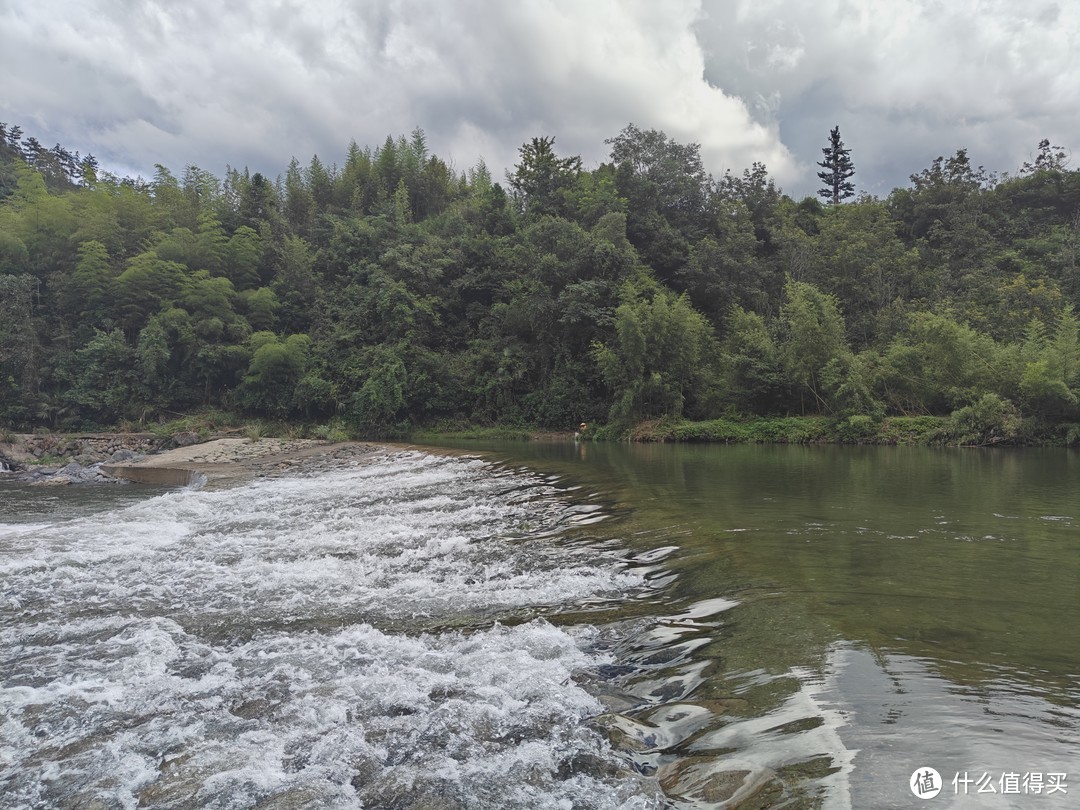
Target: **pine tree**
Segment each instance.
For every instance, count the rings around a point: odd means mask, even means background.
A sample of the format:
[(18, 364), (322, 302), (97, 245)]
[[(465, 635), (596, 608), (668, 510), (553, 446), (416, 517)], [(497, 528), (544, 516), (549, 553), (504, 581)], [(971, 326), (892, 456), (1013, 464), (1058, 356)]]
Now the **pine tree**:
[(856, 173), (850, 157), (850, 149), (846, 149), (840, 137), (839, 125), (830, 131), (829, 145), (821, 150), (826, 159), (816, 164), (825, 169), (817, 174), (826, 186), (817, 193), (830, 204), (837, 205), (844, 199), (854, 196), (854, 185), (849, 179)]

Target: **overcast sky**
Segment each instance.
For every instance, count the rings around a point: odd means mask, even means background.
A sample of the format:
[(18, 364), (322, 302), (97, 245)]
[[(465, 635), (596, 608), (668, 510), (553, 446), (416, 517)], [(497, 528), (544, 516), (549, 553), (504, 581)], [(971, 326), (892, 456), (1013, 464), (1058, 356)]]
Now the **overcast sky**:
[(80, 0), (0, 0), (0, 118), (44, 142), (95, 154), (107, 169), (150, 177), (157, 162), (178, 172), (191, 163), (221, 175), (227, 164), (279, 175), (294, 155), (306, 163), (316, 152), (325, 163), (341, 163), (350, 138), (364, 146), (423, 127), (433, 150), (463, 172), (483, 157), (497, 179), (516, 161), (518, 147), (533, 136), (553, 134), (557, 153), (581, 155), (588, 168), (608, 158), (605, 142), (630, 122), (701, 146), (707, 169), (716, 176), (763, 161), (785, 191), (797, 197), (817, 192), (816, 167), (830, 128), (837, 123), (855, 164), (857, 189), (883, 195), (940, 156), (966, 147), (974, 163), (1014, 173), (1044, 137), (1071, 150), (1080, 131), (1080, 48), (1080, 2), (1069, 0), (420, 0)]

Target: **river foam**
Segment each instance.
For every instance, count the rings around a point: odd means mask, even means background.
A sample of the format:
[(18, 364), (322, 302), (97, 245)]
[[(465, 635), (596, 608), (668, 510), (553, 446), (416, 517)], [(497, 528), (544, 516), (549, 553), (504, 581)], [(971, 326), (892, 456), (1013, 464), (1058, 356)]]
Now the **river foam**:
[(0, 788), (12, 807), (116, 806), (209, 807), (650, 807), (658, 804), (656, 785), (633, 775), (586, 720), (604, 709), (574, 678), (609, 663), (594, 628), (558, 627), (539, 616), (597, 601), (618, 600), (643, 587), (643, 575), (620, 560), (617, 550), (573, 536), (604, 513), (589, 502), (570, 505), (553, 480), (476, 461), (409, 452), (390, 455), (368, 466), (320, 475), (258, 482), (226, 490), (174, 492), (118, 509), (61, 522), (0, 530), (0, 579), (3, 583), (0, 678)]

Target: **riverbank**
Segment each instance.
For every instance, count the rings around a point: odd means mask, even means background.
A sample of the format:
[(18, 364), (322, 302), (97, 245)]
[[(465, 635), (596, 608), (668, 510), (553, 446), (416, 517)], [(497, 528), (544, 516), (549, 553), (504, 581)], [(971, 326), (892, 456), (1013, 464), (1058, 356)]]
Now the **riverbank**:
[(212, 485), (256, 478), (272, 478), (293, 472), (322, 472), (376, 454), (382, 446), (362, 442), (309, 439), (220, 437), (202, 441), (197, 436), (161, 437), (148, 433), (111, 434), (43, 434), (9, 435), (0, 444), (0, 461), (9, 473), (32, 485), (54, 486), (91, 483), (98, 484), (130, 481), (165, 486), (182, 486), (198, 481)]
[(876, 421), (866, 417), (853, 417), (845, 420), (822, 416), (791, 416), (695, 421), (667, 419), (643, 421), (630, 427), (611, 425), (597, 429), (593, 438), (604, 441), (752, 444), (863, 444), (886, 445), (945, 445), (950, 443), (950, 420), (946, 417), (897, 417)]
[[(0, 434), (0, 469), (29, 472), (37, 479), (50, 478), (60, 483), (108, 480), (106, 468), (145, 457), (137, 466), (140, 470), (176, 467), (181, 471), (172, 479), (168, 473), (150, 473), (155, 481), (173, 485), (186, 483), (185, 470), (215, 478), (276, 475), (302, 461), (318, 464), (317, 458), (333, 458), (333, 452), (316, 448), (356, 446), (360, 455), (381, 445), (383, 440), (437, 444), (444, 441), (570, 442), (580, 437), (587, 441), (625, 442), (756, 444), (837, 444), (960, 447), (1029, 446), (1076, 447), (1080, 442), (1080, 423), (1049, 423), (1023, 417), (1008, 401), (989, 396), (948, 416), (792, 416), (729, 418), (695, 421), (667, 418), (647, 420), (632, 424), (589, 425), (582, 435), (573, 430), (558, 431), (532, 426), (444, 426), (417, 428), (371, 444), (336, 421), (323, 425), (253, 422), (215, 411), (191, 415), (172, 423), (154, 426), (154, 432)], [(72, 463), (84, 465), (80, 475), (68, 475), (61, 470)]]
[(862, 415), (845, 418), (816, 416), (766, 417), (696, 421), (666, 419), (645, 421), (630, 426), (610, 425), (598, 428), (588, 436), (596, 441), (619, 441), (744, 444), (835, 444), (974, 447), (1012, 446), (1075, 446), (1080, 443), (1080, 424), (1048, 424), (1007, 413), (1003, 415), (973, 406), (956, 412), (950, 416), (899, 416), (877, 419)]
[(361, 442), (328, 442), (319, 440), (270, 438), (255, 440), (232, 438), (221, 438), (203, 443), (174, 449), (133, 461), (103, 465), (107, 473), (126, 480), (159, 485), (182, 485), (198, 482), (214, 485), (256, 478), (273, 478), (296, 472), (315, 473), (322, 472), (375, 455), (382, 447)]

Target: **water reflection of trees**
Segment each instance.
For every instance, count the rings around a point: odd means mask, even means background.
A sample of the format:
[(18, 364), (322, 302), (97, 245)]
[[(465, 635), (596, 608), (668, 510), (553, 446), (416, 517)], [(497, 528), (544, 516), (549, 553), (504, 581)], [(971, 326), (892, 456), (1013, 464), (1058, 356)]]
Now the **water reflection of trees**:
[(1077, 554), (1075, 492), (1080, 479), (1080, 454), (1061, 450), (966, 450), (904, 447), (615, 445), (595, 444), (585, 464), (561, 460), (561, 445), (520, 447), (520, 452), (600, 491), (633, 510), (626, 531), (630, 543), (672, 542), (681, 548), (667, 563), (679, 573), (670, 598), (693, 600), (725, 595), (743, 602), (732, 614), (738, 625), (701, 654), (722, 656), (727, 670), (766, 668), (778, 674), (792, 666), (814, 666), (824, 647), (840, 637), (878, 649), (926, 658), (949, 679), (966, 684), (991, 682), (1005, 670), (1056, 683), (1061, 701), (1076, 700), (1076, 650), (1080, 648), (1080, 558)]

